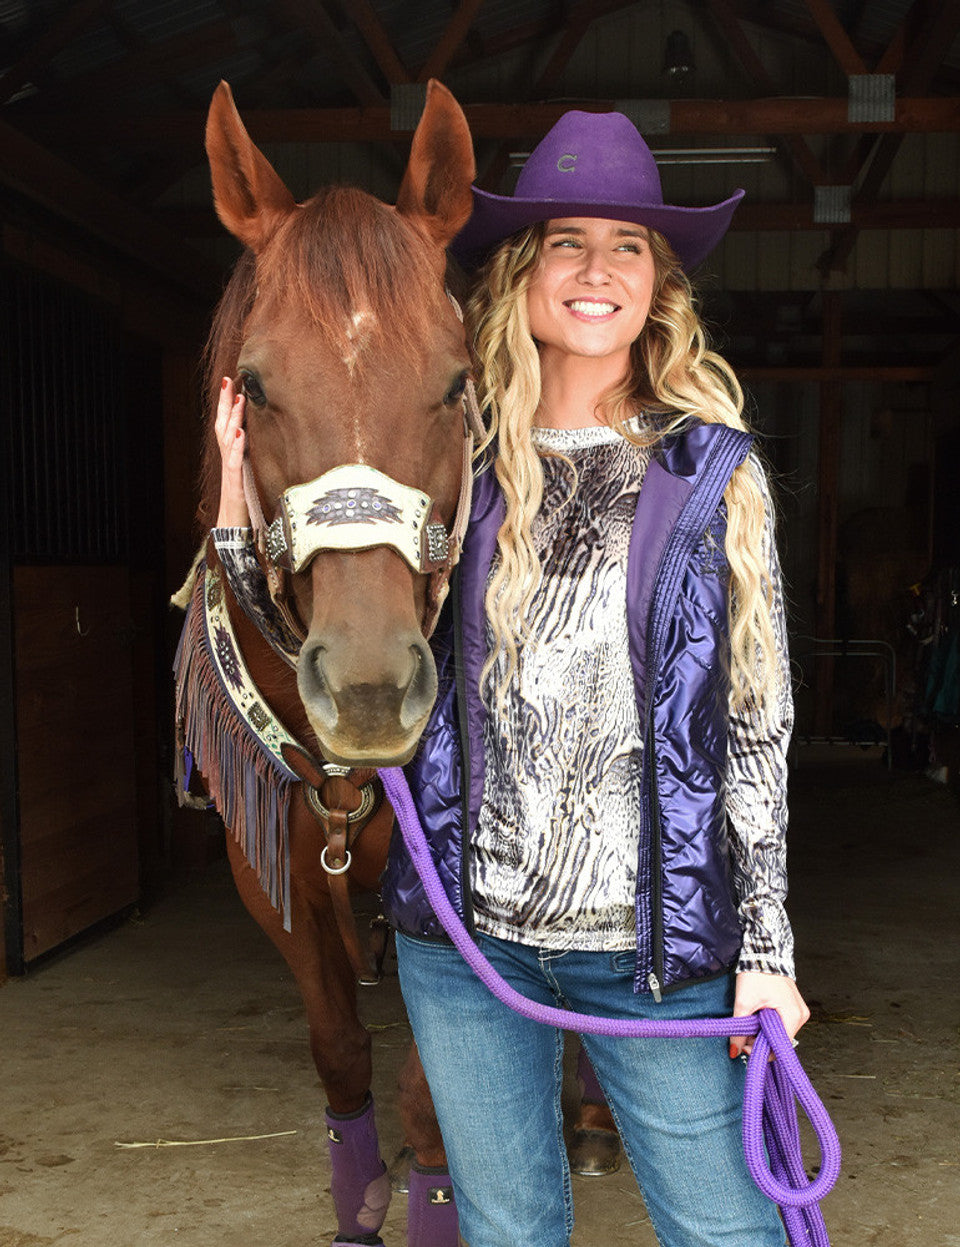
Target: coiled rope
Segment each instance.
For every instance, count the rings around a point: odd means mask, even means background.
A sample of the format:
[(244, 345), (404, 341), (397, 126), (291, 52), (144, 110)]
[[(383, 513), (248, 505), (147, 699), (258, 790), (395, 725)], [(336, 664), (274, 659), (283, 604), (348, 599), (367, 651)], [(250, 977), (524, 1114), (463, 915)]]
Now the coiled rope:
[[(462, 957), (498, 1000), (528, 1019), (562, 1029), (619, 1037), (668, 1038), (719, 1038), (735, 1035), (756, 1035), (746, 1072), (743, 1114), (743, 1144), (747, 1166), (759, 1190), (779, 1205), (791, 1247), (830, 1247), (819, 1201), (832, 1189), (840, 1170), (840, 1145), (833, 1123), (801, 1065), (777, 1011), (768, 1008), (751, 1017), (653, 1021), (601, 1018), (531, 1002), (507, 983), (481, 953), (460, 920), (443, 889), (404, 774), (400, 768), (384, 768), (379, 771), (386, 795), (394, 810), (405, 843), (434, 912)], [(808, 1179), (804, 1166), (796, 1110), (797, 1101), (807, 1115), (820, 1148), (821, 1161), (816, 1178)]]

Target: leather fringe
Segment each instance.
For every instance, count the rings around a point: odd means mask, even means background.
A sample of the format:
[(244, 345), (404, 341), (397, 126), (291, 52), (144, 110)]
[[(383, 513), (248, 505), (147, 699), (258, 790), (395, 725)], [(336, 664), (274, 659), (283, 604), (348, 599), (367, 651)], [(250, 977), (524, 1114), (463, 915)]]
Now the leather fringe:
[[(257, 875), (261, 888), (282, 917), (285, 930), (290, 930), (289, 804), (298, 778), (269, 749), (238, 711), (212, 653), (205, 608), (206, 579), (202, 563), (199, 567), (174, 662), (177, 735), (177, 789), (180, 805), (189, 804), (183, 752), (186, 748), (202, 775), (217, 810)], [(243, 671), (250, 688), (256, 691), (247, 671)]]

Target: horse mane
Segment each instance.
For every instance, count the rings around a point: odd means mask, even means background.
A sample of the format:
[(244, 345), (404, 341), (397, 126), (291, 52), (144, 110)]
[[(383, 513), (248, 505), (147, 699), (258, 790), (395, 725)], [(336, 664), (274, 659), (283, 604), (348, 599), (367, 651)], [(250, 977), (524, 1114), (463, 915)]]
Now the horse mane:
[(219, 493), (220, 457), (214, 430), (214, 419), (222, 376), (234, 376), (245, 324), (256, 300), (296, 303), (340, 357), (350, 350), (349, 333), (357, 313), (373, 312), (363, 328), (366, 349), (358, 353), (356, 371), (362, 374), (363, 361), (382, 359), (381, 347), (388, 347), (392, 355), (414, 361), (423, 360), (430, 329), (442, 316), (444, 299), (437, 250), (417, 228), (393, 209), (357, 187), (325, 187), (291, 214), (259, 257), (247, 250), (240, 256), (216, 310), (202, 360), (207, 413), (198, 520), (205, 531), (214, 523)]

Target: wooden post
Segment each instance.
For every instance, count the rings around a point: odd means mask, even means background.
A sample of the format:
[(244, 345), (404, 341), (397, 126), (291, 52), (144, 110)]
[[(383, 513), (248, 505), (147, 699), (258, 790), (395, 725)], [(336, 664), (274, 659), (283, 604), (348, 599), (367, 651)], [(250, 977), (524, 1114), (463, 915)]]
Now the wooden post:
[[(833, 638), (836, 634), (836, 574), (841, 421), (842, 415), (843, 386), (840, 380), (823, 380), (820, 384), (818, 491), (818, 519), (819, 547), (815, 633), (818, 638)], [(825, 368), (838, 367), (841, 359), (842, 310), (840, 292), (823, 291), (823, 332), (822, 361)], [(831, 655), (817, 659), (815, 688), (816, 700), (814, 729), (817, 735), (828, 735), (832, 730), (834, 691), (834, 660)]]

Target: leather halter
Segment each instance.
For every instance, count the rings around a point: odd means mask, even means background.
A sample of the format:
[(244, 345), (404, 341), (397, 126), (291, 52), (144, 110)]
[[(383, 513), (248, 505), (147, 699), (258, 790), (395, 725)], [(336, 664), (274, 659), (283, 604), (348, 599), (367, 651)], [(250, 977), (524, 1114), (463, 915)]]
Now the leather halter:
[[(422, 630), (425, 637), (431, 636), (448, 590), (450, 574), (457, 563), (469, 517), (473, 482), (472, 464), (474, 445), (486, 436), (472, 379), (467, 379), (463, 397), (463, 450), (458, 501), (449, 531), (443, 524), (436, 502), (425, 492), (403, 484), (365, 464), (339, 465), (309, 482), (287, 488), (280, 497), (273, 521), (267, 524), (248, 458), (243, 459), (243, 487), (256, 547), (274, 604), (302, 645), (307, 631), (299, 617), (287, 575), (302, 571), (320, 551), (332, 549), (356, 551), (382, 546), (393, 547), (415, 571), (429, 576)], [(462, 320), (460, 304), (447, 292), (458, 316)]]

